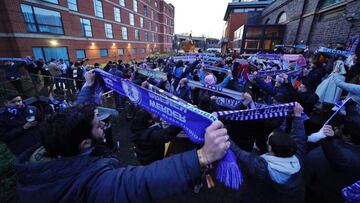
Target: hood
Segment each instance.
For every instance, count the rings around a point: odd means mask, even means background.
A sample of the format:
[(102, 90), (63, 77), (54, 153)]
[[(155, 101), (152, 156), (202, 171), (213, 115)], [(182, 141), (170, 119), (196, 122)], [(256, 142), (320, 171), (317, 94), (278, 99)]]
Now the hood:
[(269, 154), (265, 154), (260, 157), (264, 158), (267, 161), (268, 165), (268, 169), (270, 176), (274, 182), (281, 184), (285, 184), (290, 177), (294, 174), (300, 171), (301, 166), (298, 159), (295, 155), (289, 158), (277, 157)]

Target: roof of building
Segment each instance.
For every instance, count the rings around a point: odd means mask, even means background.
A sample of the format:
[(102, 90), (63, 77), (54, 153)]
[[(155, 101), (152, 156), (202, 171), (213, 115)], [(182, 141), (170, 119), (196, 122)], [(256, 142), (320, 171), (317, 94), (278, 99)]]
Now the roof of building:
[(228, 3), (227, 10), (226, 9), (225, 15), (223, 20), (226, 21), (228, 18), (232, 10), (238, 8), (263, 8), (272, 3), (273, 1), (274, 0), (269, 0), (267, 1), (262, 1), (244, 2), (234, 2)]

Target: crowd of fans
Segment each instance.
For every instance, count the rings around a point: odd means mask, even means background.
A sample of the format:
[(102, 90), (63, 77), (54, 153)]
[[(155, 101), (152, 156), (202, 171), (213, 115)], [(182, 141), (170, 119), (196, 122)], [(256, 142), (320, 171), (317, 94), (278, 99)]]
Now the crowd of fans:
[[(248, 110), (262, 106), (296, 102), (292, 114), (286, 117), (241, 121), (231, 121), (221, 118), (208, 127), (205, 134), (205, 144), (194, 150), (164, 158), (165, 144), (184, 132), (179, 127), (163, 122), (159, 117), (130, 102), (126, 96), (114, 93), (117, 111), (132, 109), (128, 116), (132, 139), (138, 161), (145, 166), (120, 168), (118, 158), (105, 143), (110, 140), (104, 133), (105, 124), (96, 112), (95, 106), (101, 106), (101, 92), (97, 88), (97, 75), (92, 69), (100, 68), (98, 63), (91, 67), (84, 61), (67, 64), (61, 59), (53, 59), (47, 64), (42, 60), (33, 61), (30, 57), (25, 59), (26, 67), (35, 82), (43, 82), (47, 91), (54, 87), (61, 93), (64, 89), (78, 93), (76, 105), (44, 119), (36, 107), (23, 104), (22, 99), (23, 90), (18, 81), (19, 75), (14, 69), (14, 63), (7, 62), (6, 75), (19, 93), (6, 95), (6, 109), (0, 116), (0, 138), (18, 158), (14, 164), (18, 175), (18, 198), (22, 202), (157, 202), (164, 198), (191, 188), (200, 193), (204, 177), (208, 186), (215, 186), (209, 174), (209, 165), (216, 165), (216, 161), (222, 158), (229, 147), (234, 151), (245, 180), (240, 187), (240, 202), (345, 202), (360, 202), (358, 186), (354, 192), (347, 187), (360, 180), (360, 133), (357, 129), (360, 125), (360, 64), (355, 54), (347, 57), (317, 53), (307, 58), (301, 66), (298, 61), (285, 66), (281, 60), (258, 55), (251, 56), (223, 56), (212, 61), (201, 54), (189, 56), (191, 60), (182, 60), (176, 57), (160, 58), (156, 60), (147, 59), (139, 63), (108, 62), (102, 70), (146, 88), (153, 85), (209, 113), (230, 110)], [(233, 90), (243, 95), (232, 108), (216, 102), (219, 93), (209, 90), (192, 87), (191, 80), (205, 85)], [(157, 77), (141, 74), (139, 70), (149, 70), (164, 76)], [(343, 107), (330, 122), (325, 122), (336, 110)], [(40, 80), (39, 74), (51, 77)], [(346, 98), (352, 99), (342, 105)], [(310, 118), (305, 120), (304, 113)]]

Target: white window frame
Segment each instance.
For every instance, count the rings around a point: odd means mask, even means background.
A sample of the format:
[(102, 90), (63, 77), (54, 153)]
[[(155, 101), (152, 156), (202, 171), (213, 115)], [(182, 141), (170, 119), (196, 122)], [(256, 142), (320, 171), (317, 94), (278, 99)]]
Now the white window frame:
[[(98, 17), (102, 18), (104, 17), (103, 8), (102, 1), (98, 0), (93, 0), (94, 10), (95, 16)], [(99, 5), (101, 7), (101, 11), (97, 9), (99, 9), (100, 8), (96, 5)]]
[(124, 40), (128, 40), (128, 31), (127, 27), (121, 27), (122, 39)]
[(119, 4), (123, 7), (126, 7), (126, 3), (125, 0), (119, 0)]
[(143, 28), (144, 28), (144, 18), (142, 17), (140, 17), (140, 27)]
[(112, 24), (106, 23), (104, 23), (105, 32), (106, 38), (110, 38), (111, 40), (113, 37), (113, 35)]
[(121, 12), (120, 8), (116, 7), (114, 7), (114, 20), (117, 22), (121, 22)]
[(135, 15), (133, 13), (129, 13), (129, 24), (133, 26), (135, 26)]
[(134, 12), (138, 12), (138, 4), (137, 0), (133, 0), (133, 10)]

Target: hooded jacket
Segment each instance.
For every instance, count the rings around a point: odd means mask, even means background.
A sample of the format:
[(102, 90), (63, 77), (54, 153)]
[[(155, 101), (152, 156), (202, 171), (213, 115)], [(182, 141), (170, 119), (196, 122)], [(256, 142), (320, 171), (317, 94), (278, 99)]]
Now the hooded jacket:
[(148, 202), (159, 202), (161, 199), (186, 190), (188, 182), (201, 175), (200, 165), (195, 150), (176, 155), (154, 163), (145, 167), (141, 166), (137, 167), (130, 166), (122, 168), (118, 159), (106, 156), (94, 156), (91, 150), (77, 156), (52, 159), (36, 159), (30, 158), (40, 156), (36, 147), (22, 154), (14, 163), (18, 176), (18, 181), (17, 190), (19, 202), (35, 203), (48, 202), (122, 202), (120, 203), (133, 202), (145, 203)]
[(257, 203), (272, 202), (276, 203), (289, 202), (293, 203), (298, 202), (305, 202), (305, 196), (303, 172), (303, 161), (305, 154), (305, 149), (306, 139), (303, 122), (302, 118), (295, 117), (293, 121), (292, 126), (291, 135), (297, 145), (298, 150), (293, 157), (285, 158), (276, 157), (268, 154), (260, 156), (244, 151), (233, 144), (231, 146), (239, 162), (241, 168), (245, 175), (244, 182), (240, 190), (241, 201), (246, 202)]
[(157, 123), (147, 128), (144, 124), (138, 123), (134, 123), (134, 120), (131, 127), (132, 134), (131, 139), (135, 146), (135, 151), (137, 155), (138, 160), (142, 165), (146, 165), (158, 160), (164, 159), (165, 143), (168, 142), (181, 132), (182, 129), (171, 125), (167, 128), (162, 128), (160, 124)]

